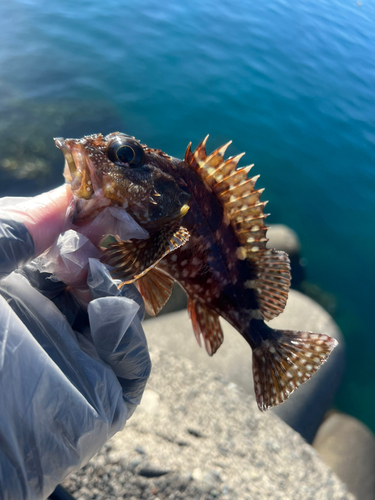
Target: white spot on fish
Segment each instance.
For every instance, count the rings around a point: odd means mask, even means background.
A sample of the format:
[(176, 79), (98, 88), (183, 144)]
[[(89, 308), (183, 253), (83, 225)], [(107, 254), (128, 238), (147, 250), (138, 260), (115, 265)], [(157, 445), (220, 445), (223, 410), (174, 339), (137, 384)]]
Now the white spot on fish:
[(253, 280), (246, 280), (244, 283), (245, 288), (251, 289), (256, 288), (255, 283), (255, 281)]
[(245, 260), (247, 256), (247, 253), (245, 247), (241, 246), (236, 249), (236, 255), (239, 260)]

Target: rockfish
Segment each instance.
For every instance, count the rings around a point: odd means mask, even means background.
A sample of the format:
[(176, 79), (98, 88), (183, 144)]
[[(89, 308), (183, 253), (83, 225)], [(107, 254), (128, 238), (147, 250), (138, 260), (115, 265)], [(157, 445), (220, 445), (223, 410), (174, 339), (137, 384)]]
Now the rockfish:
[(196, 338), (200, 346), (202, 337), (208, 354), (212, 356), (224, 341), (219, 319), (221, 315), (246, 339), (252, 349), (254, 386), (258, 407), (263, 411), (284, 402), (295, 389), (310, 378), (327, 359), (338, 341), (326, 335), (302, 331), (274, 330), (264, 322), (277, 316), (285, 309), (290, 283), (290, 267), (287, 253), (266, 248), (265, 203), (259, 199), (264, 189), (254, 189), (258, 176), (247, 178), (252, 166), (236, 169), (242, 155), (223, 159), (230, 142), (210, 154), (206, 153), (207, 136), (193, 152), (190, 143), (183, 160), (172, 157), (160, 150), (147, 147), (131, 136), (121, 133), (113, 133), (104, 137), (100, 134), (87, 136), (82, 139), (55, 139), (55, 143), (62, 151), (66, 159), (65, 176), (76, 199), (76, 217), (78, 221), (94, 217), (107, 205), (123, 207), (134, 220), (149, 233), (148, 239), (121, 241), (113, 235), (112, 242), (105, 245), (102, 261), (111, 266), (113, 277), (122, 279), (122, 285), (135, 282), (144, 300), (147, 312), (156, 316), (171, 295), (174, 282), (178, 281), (188, 295), (188, 311)]

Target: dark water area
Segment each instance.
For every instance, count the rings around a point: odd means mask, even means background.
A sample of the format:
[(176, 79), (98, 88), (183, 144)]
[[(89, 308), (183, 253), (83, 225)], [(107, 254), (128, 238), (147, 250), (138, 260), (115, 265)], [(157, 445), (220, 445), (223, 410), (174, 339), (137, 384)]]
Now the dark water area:
[(211, 149), (233, 139), (229, 154), (247, 151), (241, 165), (256, 163), (252, 172), (262, 174), (257, 186), (267, 188), (263, 199), (269, 199), (270, 223), (284, 223), (295, 229), (301, 239), (308, 280), (323, 291), (347, 342), (347, 373), (335, 406), (361, 419), (375, 431), (375, 339), (373, 314), (375, 265), (375, 95), (375, 4), (368, 1), (306, 0), (297, 1), (267, 0), (256, 2), (222, 0), (160, 3), (153, 0), (127, 1), (9, 0), (0, 4), (0, 195), (31, 195), (62, 183), (62, 155), (54, 146), (52, 137), (80, 137), (86, 134), (121, 130), (176, 157), (182, 157), (189, 141), (195, 146), (209, 132)]

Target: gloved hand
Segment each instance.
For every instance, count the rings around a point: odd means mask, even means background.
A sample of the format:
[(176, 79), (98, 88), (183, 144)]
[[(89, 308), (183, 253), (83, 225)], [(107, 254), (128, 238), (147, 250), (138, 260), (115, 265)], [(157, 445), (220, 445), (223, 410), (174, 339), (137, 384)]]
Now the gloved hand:
[[(66, 226), (65, 214), (71, 202), (69, 190), (63, 187), (38, 197), (24, 201), (3, 199), (3, 210), (0, 202), (0, 276), (4, 276), (0, 283), (0, 499), (45, 499), (69, 473), (82, 467), (112, 435), (122, 428), (140, 401), (151, 367), (145, 336), (140, 323), (144, 313), (142, 300), (135, 286), (125, 286), (118, 290), (108, 271), (98, 260), (89, 259), (87, 284), (91, 300), (87, 308), (81, 306), (63, 282), (50, 279), (50, 273), (41, 273), (39, 263), (35, 260), (14, 272), (10, 272), (49, 247)], [(88, 239), (78, 233), (74, 238), (78, 251)], [(65, 244), (63, 236), (60, 240), (63, 261)], [(74, 257), (75, 252), (69, 243), (70, 257)], [(83, 269), (82, 255), (76, 260)]]

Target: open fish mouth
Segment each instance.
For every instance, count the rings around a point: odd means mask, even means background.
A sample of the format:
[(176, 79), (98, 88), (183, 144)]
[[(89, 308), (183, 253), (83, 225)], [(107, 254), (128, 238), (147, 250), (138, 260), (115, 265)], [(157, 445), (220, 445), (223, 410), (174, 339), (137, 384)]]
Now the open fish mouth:
[(54, 141), (57, 148), (59, 148), (62, 152), (71, 172), (75, 172), (76, 168), (74, 160), (69, 148), (67, 146), (64, 138), (58, 137), (60, 138), (54, 138)]
[(65, 139), (60, 137), (54, 139), (56, 147), (61, 150), (64, 156), (65, 160), (64, 176), (71, 185), (72, 189), (79, 198), (90, 199), (94, 194), (88, 161), (83, 142), (72, 139)]

